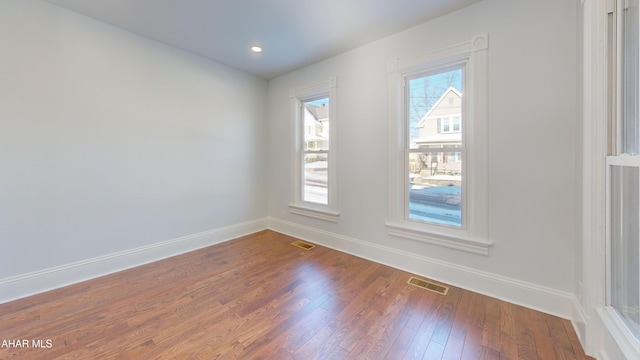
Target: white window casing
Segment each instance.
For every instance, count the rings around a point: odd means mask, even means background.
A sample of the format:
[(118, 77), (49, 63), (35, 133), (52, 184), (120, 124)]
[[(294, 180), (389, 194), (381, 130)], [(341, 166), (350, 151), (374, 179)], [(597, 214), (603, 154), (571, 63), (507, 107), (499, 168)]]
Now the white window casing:
[(607, 2), (607, 65), (606, 69), (607, 93), (607, 154), (605, 162), (605, 249), (604, 254), (605, 274), (604, 303), (598, 312), (607, 330), (613, 337), (624, 354), (629, 358), (637, 358), (640, 354), (640, 269), (639, 263), (640, 255), (638, 234), (640, 233), (640, 211), (638, 196), (640, 189), (639, 173), (640, 163), (639, 94), (640, 95), (638, 54), (640, 46), (639, 42), (640, 8), (638, 1), (627, 1)]
[[(488, 34), (485, 33), (451, 46), (418, 55), (391, 61), (388, 70), (389, 110), (389, 209), (387, 229), (389, 235), (428, 243), (483, 255), (487, 255), (492, 242), (488, 238), (488, 178), (486, 98)], [(463, 164), (462, 191), (463, 195), (462, 206), (463, 220), (461, 227), (453, 227), (410, 220), (408, 216), (408, 156), (407, 121), (405, 91), (406, 81), (413, 75), (453, 67), (462, 65), (464, 90), (463, 100), (462, 150)], [(450, 131), (453, 125), (451, 120)]]
[[(292, 121), (291, 127), (292, 131), (293, 146), (291, 158), (292, 179), (291, 200), (289, 207), (291, 213), (337, 223), (339, 216), (337, 186), (338, 179), (337, 172), (338, 139), (337, 132), (337, 81), (335, 77), (331, 77), (330, 79), (317, 83), (290, 90), (291, 117)], [(326, 204), (312, 201), (305, 201), (304, 192), (304, 155), (315, 148), (304, 150), (305, 130), (304, 107), (305, 102), (325, 97), (329, 99), (329, 130), (328, 135), (329, 141), (328, 150), (324, 151), (327, 157), (327, 199)]]

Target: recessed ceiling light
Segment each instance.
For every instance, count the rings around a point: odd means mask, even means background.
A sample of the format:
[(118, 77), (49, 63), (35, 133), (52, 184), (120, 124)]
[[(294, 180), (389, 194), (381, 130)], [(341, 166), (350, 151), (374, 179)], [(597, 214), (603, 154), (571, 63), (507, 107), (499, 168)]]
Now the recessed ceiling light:
[(255, 53), (259, 53), (263, 51), (262, 47), (257, 45), (253, 45), (251, 48), (251, 51)]

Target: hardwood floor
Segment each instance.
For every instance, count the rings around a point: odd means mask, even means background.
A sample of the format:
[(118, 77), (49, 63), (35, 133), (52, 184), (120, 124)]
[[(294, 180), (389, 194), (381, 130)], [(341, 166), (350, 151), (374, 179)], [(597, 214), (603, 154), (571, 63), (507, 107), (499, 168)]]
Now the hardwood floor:
[[(319, 246), (307, 252), (290, 244), (295, 239), (269, 230), (150, 264), (5, 304), (0, 305), (0, 341), (28, 340), (28, 347), (0, 347), (0, 359), (360, 359), (587, 359), (569, 321), (454, 287), (444, 296), (406, 284), (412, 274)], [(43, 349), (34, 347), (33, 340), (42, 340)]]

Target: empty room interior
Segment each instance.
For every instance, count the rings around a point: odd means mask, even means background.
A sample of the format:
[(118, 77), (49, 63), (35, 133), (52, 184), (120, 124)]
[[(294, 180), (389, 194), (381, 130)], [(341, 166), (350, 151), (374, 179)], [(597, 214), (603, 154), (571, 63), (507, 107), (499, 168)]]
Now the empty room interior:
[(1, 0), (0, 11), (0, 359), (127, 358), (136, 359), (636, 359), (640, 358), (639, 202), (640, 180), (639, 1), (635, 0), (282, 1)]

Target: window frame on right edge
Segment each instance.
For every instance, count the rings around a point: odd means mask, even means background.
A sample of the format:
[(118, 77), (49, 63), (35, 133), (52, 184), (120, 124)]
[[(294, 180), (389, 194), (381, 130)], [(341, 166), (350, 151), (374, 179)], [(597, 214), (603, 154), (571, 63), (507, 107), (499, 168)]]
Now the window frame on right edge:
[[(487, 166), (486, 83), (486, 55), (488, 48), (488, 34), (485, 33), (458, 44), (434, 51), (392, 61), (388, 70), (389, 92), (389, 210), (387, 229), (389, 235), (433, 244), (487, 256), (492, 243), (488, 238)], [(425, 180), (424, 171), (418, 175), (409, 176), (416, 171), (411, 162), (417, 155), (415, 140), (410, 128), (415, 126), (409, 107), (410, 92), (409, 87), (411, 79), (424, 78), (458, 70), (461, 74), (459, 89), (454, 89), (456, 101), (460, 102), (460, 140), (454, 145), (443, 144), (438, 152), (434, 146), (424, 146), (426, 153), (440, 153), (438, 161), (452, 151), (459, 153), (460, 165), (452, 171), (460, 175), (455, 181), (455, 189), (444, 189), (449, 191), (456, 190), (456, 200), (460, 205), (460, 222), (452, 222), (424, 219), (412, 215), (410, 211), (410, 187), (415, 186), (415, 176)], [(443, 100), (448, 90), (435, 95)], [(458, 115), (451, 113), (446, 116)], [(434, 110), (434, 105), (428, 111)]]

